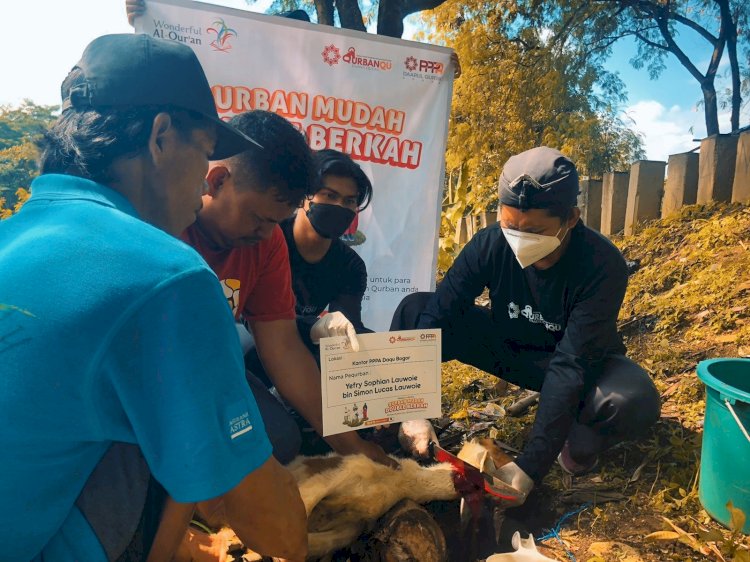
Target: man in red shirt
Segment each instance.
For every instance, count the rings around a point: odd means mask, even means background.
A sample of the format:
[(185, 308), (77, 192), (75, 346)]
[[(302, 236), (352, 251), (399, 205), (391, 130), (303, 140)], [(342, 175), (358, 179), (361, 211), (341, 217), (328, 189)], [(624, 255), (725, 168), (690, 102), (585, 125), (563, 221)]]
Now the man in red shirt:
[[(212, 163), (207, 176), (208, 191), (195, 223), (183, 233), (182, 239), (198, 251), (217, 275), (236, 319), (249, 327), (265, 370), (280, 396), (301, 415), (318, 433), (322, 432), (322, 406), (320, 372), (312, 355), (301, 339), (297, 327), (287, 246), (278, 223), (292, 215), (312, 188), (315, 175), (310, 151), (302, 134), (283, 118), (273, 113), (256, 110), (236, 116), (229, 122), (236, 128), (255, 139), (264, 148), (254, 147), (229, 159)], [(299, 449), (299, 430), (277, 399), (250, 373), (248, 379), (256, 398), (277, 458), (284, 463), (292, 459)], [(361, 439), (355, 431), (326, 438), (327, 443), (337, 452), (343, 454), (361, 453), (381, 463), (395, 467), (396, 463), (377, 445)]]

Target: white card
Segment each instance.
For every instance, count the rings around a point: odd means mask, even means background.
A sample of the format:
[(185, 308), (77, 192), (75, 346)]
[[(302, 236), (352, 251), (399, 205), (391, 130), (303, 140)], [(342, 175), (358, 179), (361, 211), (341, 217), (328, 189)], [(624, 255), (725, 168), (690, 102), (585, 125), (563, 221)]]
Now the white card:
[(323, 427), (323, 435), (326, 436), (379, 425), (416, 419), (435, 418), (441, 416), (441, 330), (431, 329), (363, 334), (356, 336), (361, 348), (358, 352), (352, 351), (347, 338), (342, 336), (320, 339)]

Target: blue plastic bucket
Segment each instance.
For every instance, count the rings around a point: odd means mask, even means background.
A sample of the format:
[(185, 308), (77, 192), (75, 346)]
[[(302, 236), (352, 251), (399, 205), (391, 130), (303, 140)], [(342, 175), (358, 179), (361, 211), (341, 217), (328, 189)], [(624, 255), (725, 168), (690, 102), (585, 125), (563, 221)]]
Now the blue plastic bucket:
[(715, 519), (727, 527), (730, 523), (731, 516), (726, 506), (731, 501), (734, 507), (741, 509), (747, 517), (743, 532), (750, 535), (750, 359), (729, 358), (704, 361), (697, 366), (698, 377), (707, 387), (705, 420), (702, 447), (699, 498), (706, 511)]

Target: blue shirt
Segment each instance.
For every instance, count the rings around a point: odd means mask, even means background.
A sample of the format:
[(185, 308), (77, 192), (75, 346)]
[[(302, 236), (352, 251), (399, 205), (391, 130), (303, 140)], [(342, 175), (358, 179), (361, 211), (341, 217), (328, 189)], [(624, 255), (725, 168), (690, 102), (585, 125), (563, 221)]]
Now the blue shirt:
[(48, 174), (40, 177), (32, 184), (32, 196), (19, 213), (0, 223), (0, 446), (3, 456), (0, 466), (2, 561), (27, 561), (35, 557), (58, 561), (105, 560), (103, 550), (85, 519), (74, 504), (89, 475), (113, 441), (139, 445), (153, 475), (176, 501), (194, 502), (222, 495), (269, 458), (272, 451), (253, 397), (244, 378), (243, 360), (233, 320), (216, 277), (199, 255), (181, 241), (142, 221), (126, 199), (107, 187), (78, 177)]

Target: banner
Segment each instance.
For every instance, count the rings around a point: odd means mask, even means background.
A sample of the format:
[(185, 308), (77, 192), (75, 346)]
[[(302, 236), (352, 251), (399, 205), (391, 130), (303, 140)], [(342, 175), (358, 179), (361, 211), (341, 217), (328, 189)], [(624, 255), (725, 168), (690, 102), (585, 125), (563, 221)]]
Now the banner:
[(403, 297), (412, 292), (434, 290), (445, 149), (452, 88), (450, 49), (183, 0), (147, 0), (147, 13), (136, 20), (136, 31), (187, 44), (197, 53), (211, 85), (219, 114), (223, 119), (255, 108), (279, 112), (305, 132), (312, 150), (331, 148), (351, 154), (374, 183), (373, 203), (361, 213), (343, 239), (359, 253), (368, 268), (368, 284), (363, 303), (363, 323), (373, 330), (387, 330), (394, 310)]

